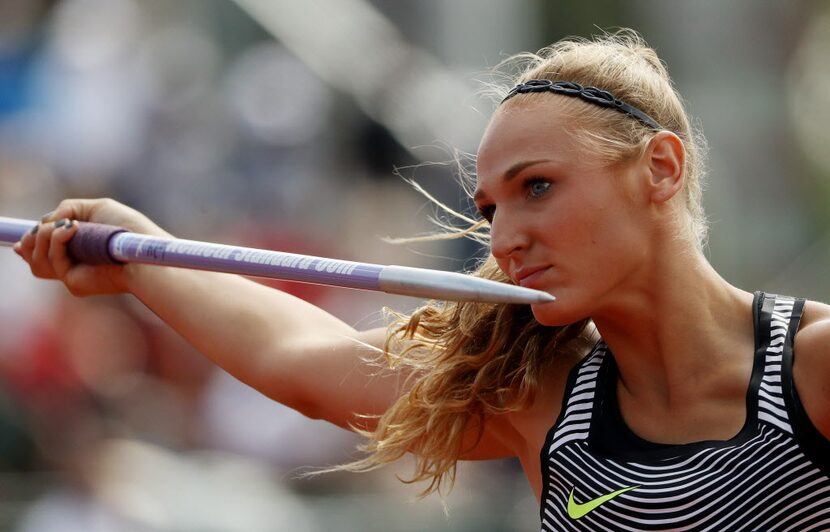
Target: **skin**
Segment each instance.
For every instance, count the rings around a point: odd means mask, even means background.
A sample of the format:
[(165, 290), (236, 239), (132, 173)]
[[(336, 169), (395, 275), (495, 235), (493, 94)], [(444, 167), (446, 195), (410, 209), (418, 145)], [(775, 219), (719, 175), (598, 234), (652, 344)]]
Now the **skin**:
[[(705, 440), (726, 440), (738, 434), (746, 419), (746, 394), (753, 362), (752, 295), (726, 283), (697, 249), (691, 236), (683, 237), (686, 212), (682, 197), (684, 149), (678, 138), (670, 132), (657, 133), (642, 156), (620, 167), (604, 168), (578, 147), (569, 132), (571, 121), (561, 109), (561, 95), (506, 104), (494, 116), (479, 148), (477, 199), (478, 210), (491, 219), (491, 250), (503, 272), (521, 284), (557, 295), (557, 301), (533, 306), (534, 315), (542, 324), (559, 325), (590, 316), (611, 349), (621, 372), (617, 391), (623, 416), (632, 431), (652, 442), (677, 444)], [(829, 437), (827, 344), (830, 337), (830, 307), (809, 301), (796, 340), (795, 382), (809, 416), (824, 437)], [(525, 468), (538, 495), (541, 489), (538, 455), (546, 433), (540, 427), (550, 427), (556, 416), (533, 418), (525, 432), (533, 437)], [(552, 389), (542, 401), (561, 398), (562, 374), (551, 375)], [(541, 267), (548, 268), (522, 280), (522, 270), (534, 271)]]
[[(576, 144), (569, 132), (574, 120), (561, 110), (566, 98), (555, 94), (513, 99), (496, 112), (483, 137), (478, 156), (477, 206), (491, 219), (491, 250), (502, 270), (520, 283), (557, 295), (556, 302), (533, 305), (534, 316), (543, 324), (558, 325), (590, 316), (614, 354), (621, 373), (617, 391), (623, 416), (634, 432), (651, 441), (670, 444), (733, 437), (743, 426), (754, 345), (751, 307), (752, 295), (728, 284), (712, 268), (683, 230), (686, 213), (682, 198), (684, 149), (674, 133), (658, 132), (642, 156), (617, 167), (602, 166)], [(362, 361), (371, 348), (382, 346), (386, 330), (359, 331), (306, 302), (235, 276), (139, 265), (94, 268), (70, 263), (64, 248), (76, 227), (55, 228), (51, 222), (63, 218), (109, 223), (152, 234), (167, 234), (140, 214), (110, 200), (66, 200), (44, 220), (36, 235), (26, 235), (15, 248), (38, 277), (60, 279), (73, 294), (132, 293), (219, 366), (267, 395), (312, 417), (326, 419), (338, 425), (372, 428), (372, 422), (353, 413), (381, 414), (401, 392), (401, 374), (378, 375)], [(581, 356), (558, 356), (543, 376), (536, 400), (528, 409), (488, 420), (479, 441), (477, 427), (470, 429), (462, 459), (519, 458), (537, 498), (541, 492), (540, 452), (546, 435), (559, 413), (567, 375)], [(824, 437), (830, 436), (830, 406), (828, 402), (830, 307), (809, 301), (796, 340), (795, 381), (808, 415)]]

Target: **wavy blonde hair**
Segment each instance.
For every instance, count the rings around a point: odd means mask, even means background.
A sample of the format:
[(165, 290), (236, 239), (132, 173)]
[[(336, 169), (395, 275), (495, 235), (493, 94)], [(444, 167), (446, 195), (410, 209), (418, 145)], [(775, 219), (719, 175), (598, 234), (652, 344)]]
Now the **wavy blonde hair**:
[[(586, 350), (590, 338), (589, 320), (560, 327), (543, 326), (535, 320), (528, 305), (429, 302), (409, 316), (395, 315), (384, 349), (386, 364), (408, 375), (404, 394), (378, 419), (374, 431), (361, 431), (369, 440), (360, 448), (369, 454), (363, 459), (341, 467), (360, 472), (383, 466), (411, 452), (415, 459), (415, 473), (403, 482), (429, 481), (422, 495), (439, 490), (455, 481), (456, 463), (464, 451), (465, 435), (477, 430), (480, 438), (488, 418), (527, 408), (537, 395), (544, 369), (564, 350)], [(702, 246), (706, 235), (706, 225), (701, 204), (704, 143), (694, 129), (663, 64), (637, 33), (627, 30), (589, 40), (565, 39), (534, 54), (519, 54), (502, 63), (501, 67), (519, 67), (519, 72), (493, 93), (501, 99), (513, 85), (532, 79), (564, 80), (601, 88), (643, 111), (680, 137), (687, 151), (684, 190), (690, 235)], [(643, 152), (654, 132), (636, 120), (617, 111), (588, 104), (576, 98), (561, 98), (563, 106), (570, 106), (578, 125), (575, 132), (591, 152), (607, 164), (617, 164)], [(443, 224), (444, 232), (425, 239), (469, 237), (486, 244), (489, 236), (487, 223), (466, 216), (437, 203), (462, 224)], [(510, 282), (491, 256), (481, 262), (472, 275), (506, 283)], [(511, 101), (518, 102), (549, 95), (531, 94), (515, 96)], [(470, 193), (473, 179), (468, 176), (463, 188)]]

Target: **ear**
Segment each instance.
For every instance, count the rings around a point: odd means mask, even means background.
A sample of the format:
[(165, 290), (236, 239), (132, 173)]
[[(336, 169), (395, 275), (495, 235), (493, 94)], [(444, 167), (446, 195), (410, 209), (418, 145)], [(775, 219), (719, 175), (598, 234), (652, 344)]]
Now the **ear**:
[(655, 203), (664, 203), (673, 197), (682, 189), (685, 171), (685, 149), (680, 139), (673, 133), (669, 131), (661, 131), (651, 140), (644, 154), (643, 159), (650, 173), (649, 185), (650, 199)]

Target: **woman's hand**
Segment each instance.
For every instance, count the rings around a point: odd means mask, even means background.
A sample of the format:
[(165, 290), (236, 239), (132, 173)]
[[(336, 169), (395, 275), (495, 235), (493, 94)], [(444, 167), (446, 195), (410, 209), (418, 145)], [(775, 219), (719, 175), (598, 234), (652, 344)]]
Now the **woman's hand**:
[(141, 213), (111, 199), (68, 199), (61, 202), (56, 209), (43, 217), (40, 223), (14, 245), (14, 249), (30, 266), (32, 272), (36, 277), (61, 280), (73, 295), (80, 296), (129, 292), (130, 278), (143, 266), (136, 264), (91, 266), (74, 262), (67, 254), (67, 244), (77, 230), (77, 221), (86, 221), (119, 226), (133, 232), (168, 237), (169, 235)]

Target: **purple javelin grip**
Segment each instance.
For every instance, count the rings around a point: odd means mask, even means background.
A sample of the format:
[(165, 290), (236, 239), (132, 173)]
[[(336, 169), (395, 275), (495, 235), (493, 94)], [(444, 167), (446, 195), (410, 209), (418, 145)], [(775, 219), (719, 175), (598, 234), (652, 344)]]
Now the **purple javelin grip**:
[[(179, 239), (157, 237), (128, 232), (121, 227), (82, 222), (68, 247), (69, 253), (76, 261), (93, 264), (134, 262), (231, 273), (376, 291), (434, 299), (502, 303), (541, 303), (553, 301), (554, 297), (548, 293), (452, 272), (397, 266), (387, 266), (267, 250)], [(17, 241), (37, 223), (33, 221), (0, 217), (0, 243), (10, 245)]]

